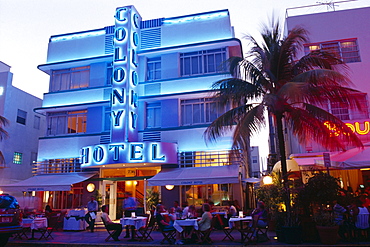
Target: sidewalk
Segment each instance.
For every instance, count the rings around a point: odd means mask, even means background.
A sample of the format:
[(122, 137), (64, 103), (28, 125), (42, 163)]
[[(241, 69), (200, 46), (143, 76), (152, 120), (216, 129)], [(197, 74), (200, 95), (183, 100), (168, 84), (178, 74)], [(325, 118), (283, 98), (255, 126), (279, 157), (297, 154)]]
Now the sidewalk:
[[(171, 246), (168, 244), (160, 244), (160, 242), (163, 238), (160, 232), (154, 231), (150, 234), (155, 241), (145, 242), (131, 242), (123, 237), (125, 233), (123, 231), (120, 237), (121, 241), (117, 242), (111, 240), (105, 243), (105, 238), (109, 235), (102, 225), (97, 227), (93, 233), (89, 231), (58, 231), (51, 233), (54, 239), (42, 240), (30, 240), (24, 239), (22, 240), (10, 238), (7, 247), (13, 246), (24, 247), (30, 246), (47, 247), (51, 246), (70, 247), (89, 246), (93, 247), (102, 246), (107, 246), (111, 247), (118, 246)], [(240, 243), (240, 235), (237, 231), (233, 231), (232, 234), (236, 241), (224, 240), (226, 241), (221, 241), (225, 236), (222, 230), (217, 230), (212, 232), (210, 236), (213, 241), (212, 246), (218, 247), (237, 246), (246, 246)], [(269, 231), (268, 235), (270, 239), (268, 242), (250, 244), (250, 246), (282, 246), (296, 246), (291, 244), (281, 243), (274, 239), (275, 235), (275, 232)], [(343, 242), (338, 242), (335, 246), (370, 246), (370, 242), (361, 242), (357, 243)], [(304, 243), (297, 245), (302, 247), (311, 246), (325, 246), (318, 242), (316, 243)], [(188, 244), (184, 246), (205, 246), (203, 245), (190, 245)], [(40, 233), (35, 233), (36, 238), (40, 237)]]

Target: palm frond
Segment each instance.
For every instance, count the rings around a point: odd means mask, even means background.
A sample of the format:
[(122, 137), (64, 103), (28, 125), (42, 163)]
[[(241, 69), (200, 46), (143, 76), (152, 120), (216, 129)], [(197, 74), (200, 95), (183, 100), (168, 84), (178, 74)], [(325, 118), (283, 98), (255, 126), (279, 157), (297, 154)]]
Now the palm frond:
[(236, 125), (242, 117), (244, 115), (251, 109), (253, 108), (253, 105), (249, 104), (250, 105), (243, 105), (232, 109), (226, 112), (212, 122), (207, 128), (203, 134), (203, 138), (204, 137), (206, 141), (214, 141), (225, 133), (225, 131), (229, 131), (233, 128), (232, 127)]
[(9, 124), (9, 122), (5, 117), (1, 116), (0, 117), (0, 141), (4, 140), (3, 139), (8, 137), (8, 134), (7, 131), (3, 128)]
[[(356, 146), (361, 147), (362, 143), (356, 134), (346, 125), (341, 120), (324, 110), (313, 105), (304, 103), (297, 107), (292, 107), (290, 111), (285, 114), (287, 122), (293, 133), (297, 136), (299, 141), (304, 144), (308, 141), (312, 140), (331, 151), (338, 150), (345, 150), (351, 146)], [(332, 128), (328, 127), (329, 122)]]

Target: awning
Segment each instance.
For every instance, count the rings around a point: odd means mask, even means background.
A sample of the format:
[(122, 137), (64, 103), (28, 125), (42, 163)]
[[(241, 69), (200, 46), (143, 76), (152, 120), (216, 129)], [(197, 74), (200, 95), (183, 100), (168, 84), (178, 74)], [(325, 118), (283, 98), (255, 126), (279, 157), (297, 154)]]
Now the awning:
[(148, 180), (148, 185), (151, 186), (179, 185), (190, 185), (213, 184), (220, 184), (235, 183), (239, 183), (239, 165), (227, 165), (225, 166), (197, 167), (187, 168), (177, 168), (166, 170), (160, 172), (156, 175)]
[(71, 185), (77, 183), (84, 181), (90, 178), (96, 174), (94, 173), (70, 173), (66, 174), (56, 174), (38, 175), (27, 179), (17, 183), (12, 184), (2, 185), (0, 187), (3, 191), (63, 191), (67, 191), (71, 190)]

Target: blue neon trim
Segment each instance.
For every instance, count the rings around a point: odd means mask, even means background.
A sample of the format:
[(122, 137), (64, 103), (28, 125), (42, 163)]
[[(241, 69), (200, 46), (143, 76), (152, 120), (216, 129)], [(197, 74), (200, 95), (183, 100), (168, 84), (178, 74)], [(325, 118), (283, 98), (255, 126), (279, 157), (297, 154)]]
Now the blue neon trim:
[(67, 134), (55, 136), (49, 136), (39, 137), (39, 139), (58, 139), (63, 138), (78, 137), (95, 136), (100, 136), (107, 135), (111, 134), (108, 132), (101, 132), (97, 133), (91, 133), (85, 134), (87, 133), (73, 134)]
[(53, 109), (60, 108), (68, 108), (82, 106), (89, 106), (99, 104), (103, 104), (110, 103), (110, 100), (106, 100), (106, 101), (93, 102), (77, 104), (70, 105), (72, 104), (66, 105), (62, 105), (46, 107), (42, 107), (34, 108), (34, 111), (41, 110)]
[[(188, 47), (202, 45), (206, 45), (216, 43), (223, 43), (233, 41), (235, 41), (239, 43), (241, 49), (241, 42), (239, 39), (235, 38), (231, 38), (229, 39), (225, 39), (213, 41), (201, 42), (188, 44), (176, 46), (162, 47), (163, 48), (141, 50), (137, 52), (137, 54), (141, 54), (152, 53), (161, 51), (166, 50), (176, 49)], [(242, 53), (242, 48), (241, 51)]]
[(106, 32), (105, 28), (98, 28), (100, 29), (95, 29), (82, 31), (69, 33), (61, 34), (57, 35), (53, 35), (49, 38), (49, 42), (54, 42), (52, 41), (50, 40), (54, 38), (59, 38), (65, 36), (69, 36), (79, 34), (81, 34), (95, 32), (103, 31)]
[(229, 16), (229, 11), (228, 9), (224, 9), (222, 10), (218, 10), (206, 12), (201, 12), (199, 13), (186, 15), (174, 17), (165, 18), (164, 20), (170, 20), (183, 18), (195, 16), (202, 15), (204, 15), (216, 13), (227, 12)]
[[(111, 57), (113, 58), (113, 54), (108, 55), (100, 56), (85, 58), (73, 60), (69, 60), (57, 62), (44, 64), (38, 65), (37, 68), (41, 70), (43, 66), (52, 66), (62, 64), (72, 63), (77, 62), (85, 61), (97, 59), (107, 58)], [(113, 61), (113, 59), (111, 60)]]

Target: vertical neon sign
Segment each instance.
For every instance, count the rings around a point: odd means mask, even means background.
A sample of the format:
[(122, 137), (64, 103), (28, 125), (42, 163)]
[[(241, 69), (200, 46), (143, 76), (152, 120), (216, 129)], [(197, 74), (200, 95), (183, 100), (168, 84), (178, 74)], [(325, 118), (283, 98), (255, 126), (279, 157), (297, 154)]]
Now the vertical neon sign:
[(137, 141), (137, 128), (138, 106), (138, 96), (136, 87), (138, 83), (138, 66), (137, 51), (139, 47), (140, 38), (139, 35), (141, 17), (133, 6), (128, 6), (126, 7), (121, 7), (116, 9), (115, 19), (114, 46), (113, 69), (113, 75), (111, 102), (112, 113), (111, 114), (112, 119), (111, 138), (111, 143)]

